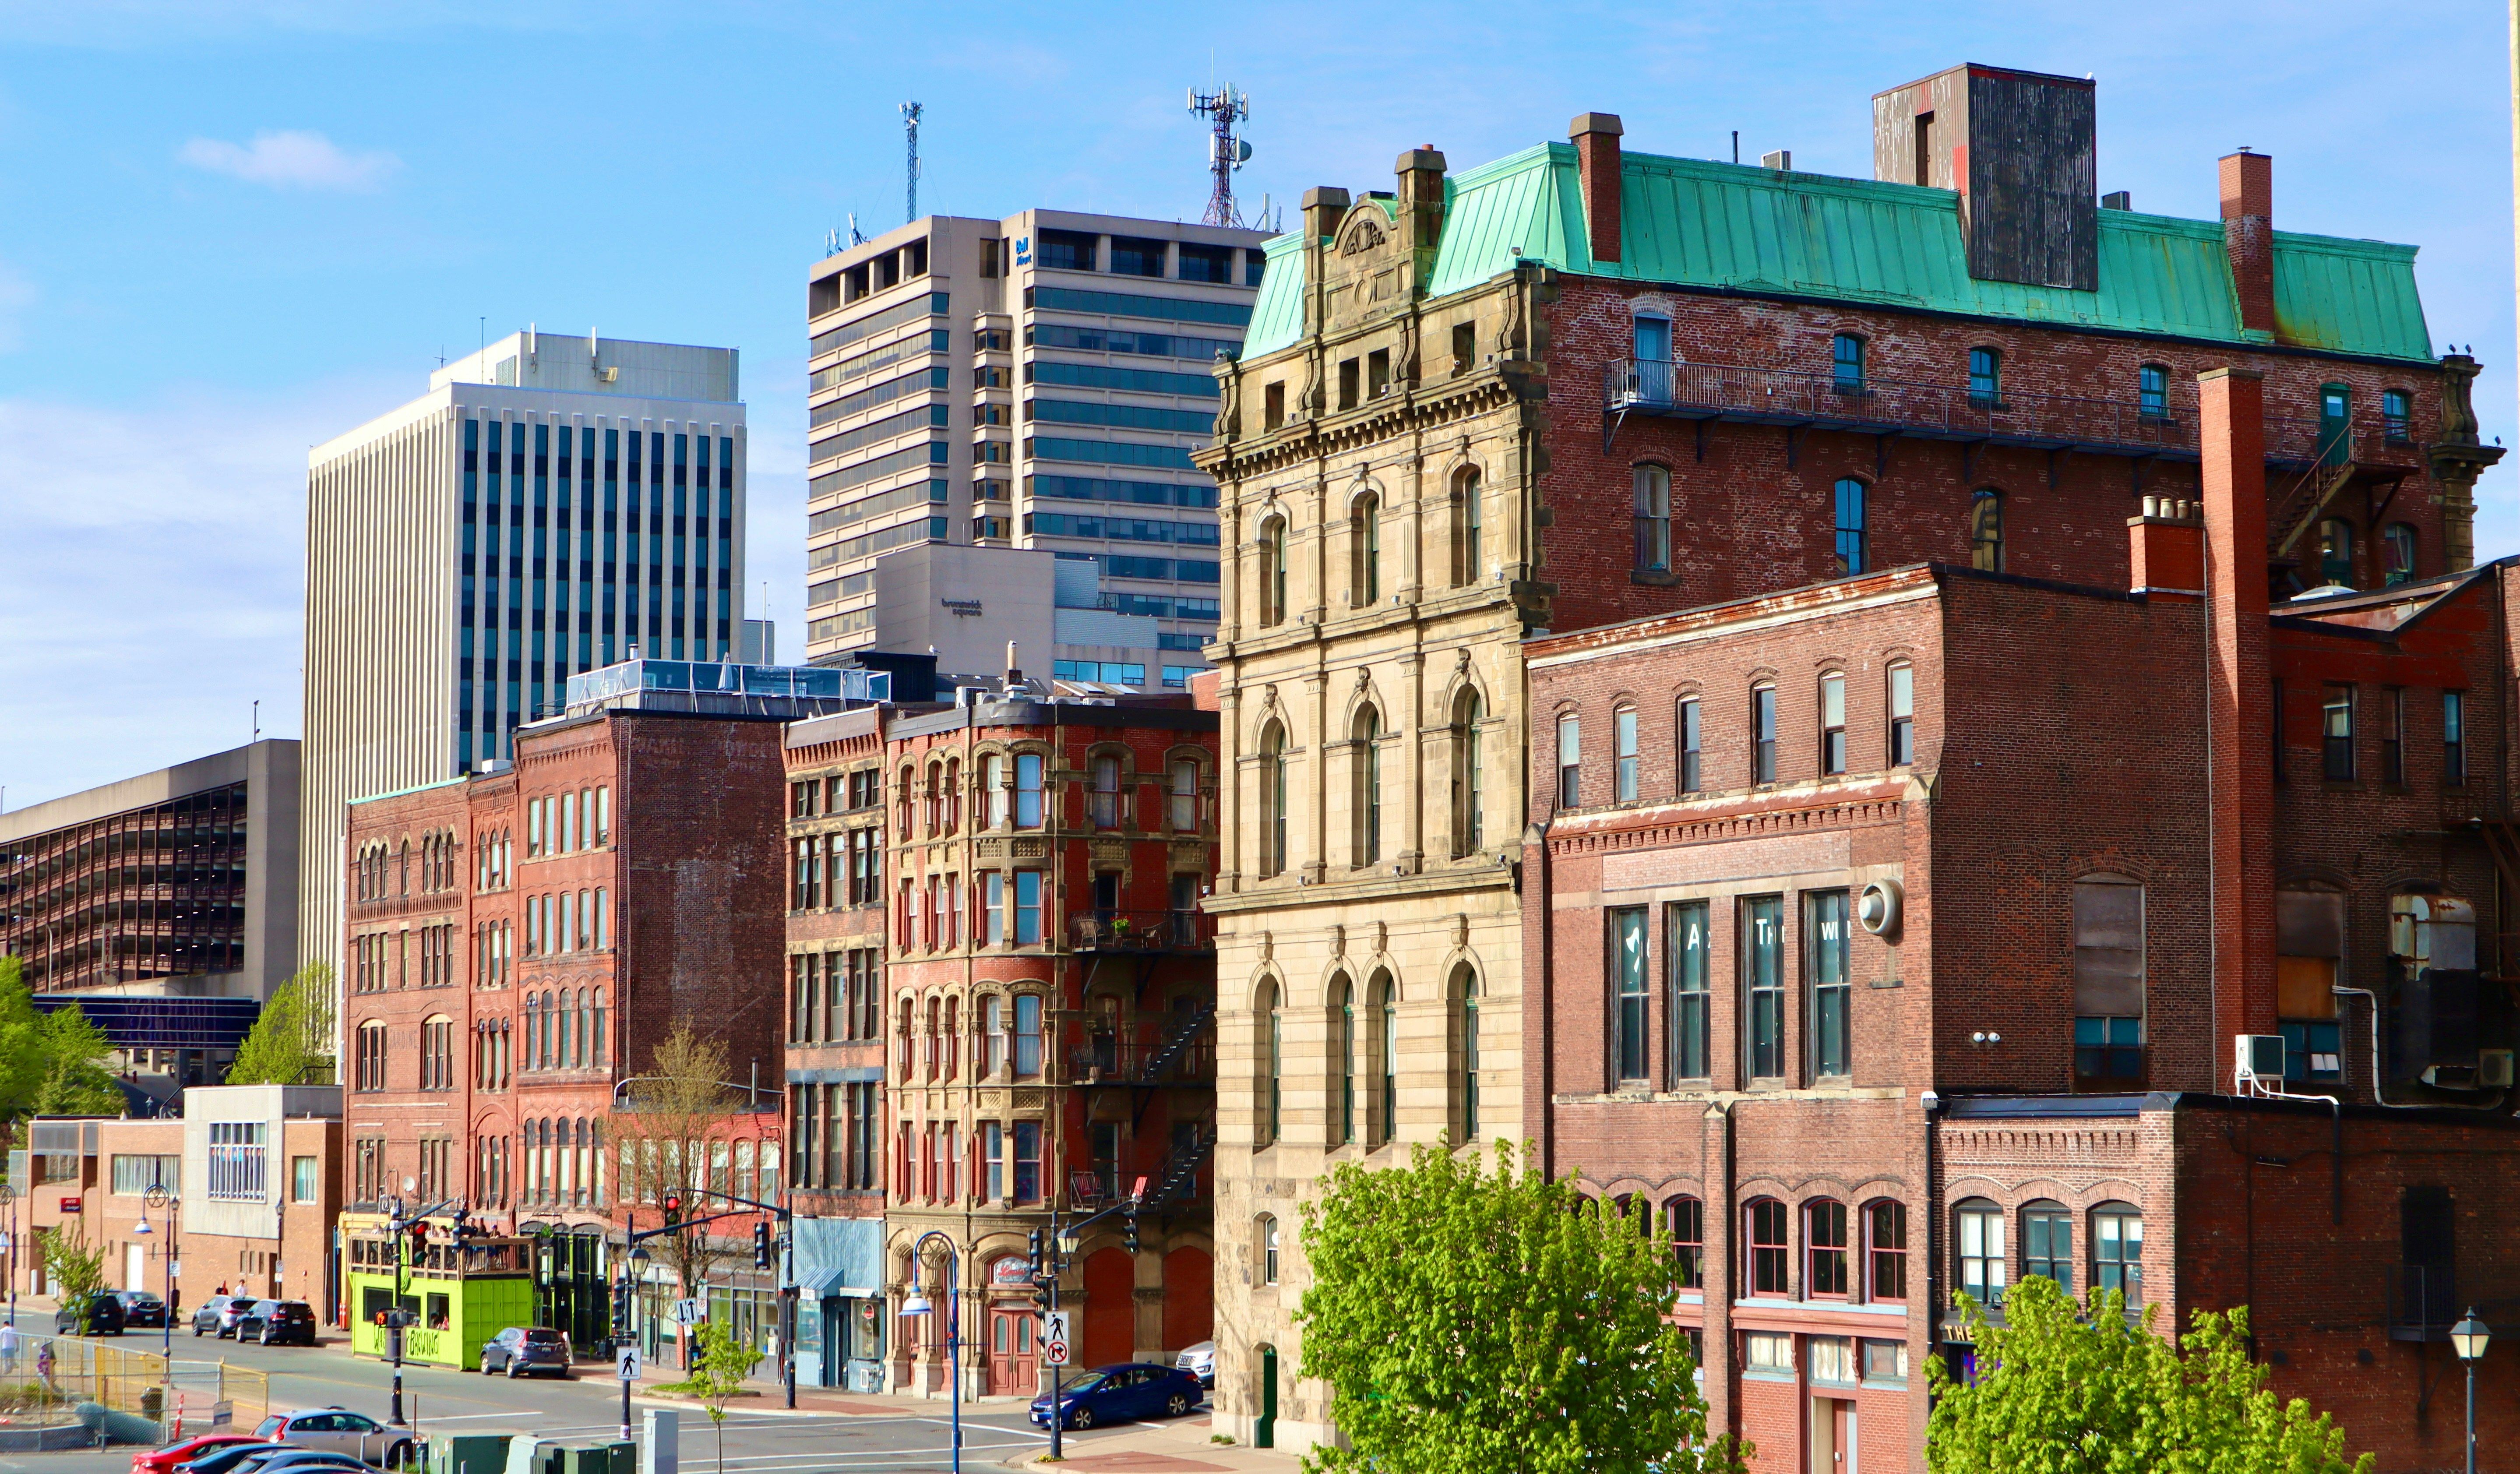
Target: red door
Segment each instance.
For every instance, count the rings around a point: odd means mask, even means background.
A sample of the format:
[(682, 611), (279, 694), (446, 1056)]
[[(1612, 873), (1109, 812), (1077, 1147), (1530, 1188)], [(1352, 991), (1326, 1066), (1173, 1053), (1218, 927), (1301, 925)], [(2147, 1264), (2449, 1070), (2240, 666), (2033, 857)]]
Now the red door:
[(1213, 1338), (1213, 1272), (1211, 1255), (1197, 1247), (1184, 1247), (1167, 1254), (1163, 1262), (1163, 1351), (1168, 1359), (1191, 1346)]
[(1133, 1361), (1135, 1349), (1134, 1269), (1128, 1252), (1114, 1246), (1098, 1252), (1088, 1258), (1085, 1269), (1086, 1303), (1083, 1309), (1080, 1362), (1087, 1368)]
[(1031, 1397), (1040, 1394), (1039, 1353), (1035, 1338), (1038, 1322), (1036, 1314), (1031, 1308), (989, 1308), (990, 1391), (991, 1395)]

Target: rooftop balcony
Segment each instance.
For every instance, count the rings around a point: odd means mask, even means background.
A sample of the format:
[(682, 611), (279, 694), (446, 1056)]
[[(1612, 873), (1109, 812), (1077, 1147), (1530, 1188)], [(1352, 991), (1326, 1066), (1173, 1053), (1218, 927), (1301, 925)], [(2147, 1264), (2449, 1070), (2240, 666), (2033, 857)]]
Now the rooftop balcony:
[[(1614, 360), (1604, 368), (1605, 434), (1629, 414), (1862, 433), (1884, 438), (1897, 436), (2029, 448), (2058, 455), (2076, 452), (2192, 462), (2200, 458), (2193, 385), (2176, 382), (2159, 404), (2005, 391), (1990, 394), (1951, 385), (1868, 378), (1856, 382), (1829, 375), (1709, 363)], [(2422, 461), (2403, 423), (2367, 417), (2346, 422), (2266, 416), (2266, 458), (2272, 467), (2299, 469), (2358, 465), (2379, 480), (2415, 470)]]

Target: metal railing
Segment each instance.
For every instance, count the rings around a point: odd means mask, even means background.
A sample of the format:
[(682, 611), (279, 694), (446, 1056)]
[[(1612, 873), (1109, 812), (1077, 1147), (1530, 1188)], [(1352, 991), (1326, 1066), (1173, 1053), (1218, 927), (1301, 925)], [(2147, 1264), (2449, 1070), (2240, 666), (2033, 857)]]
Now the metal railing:
[(1069, 916), (1070, 944), (1076, 951), (1159, 952), (1203, 951), (1213, 947), (1213, 922), (1204, 913), (1193, 910), (1147, 910), (1098, 909)]
[[(2186, 458), (2199, 454), (2193, 388), (2179, 384), (2155, 406), (2137, 400), (2094, 399), (2005, 390), (1991, 394), (1957, 385), (1868, 378), (1853, 381), (1822, 374), (1721, 364), (1621, 359), (1604, 365), (1604, 411), (1675, 415), (2014, 444), (2054, 449), (2084, 448)], [(2416, 465), (2419, 452), (2407, 437), (2404, 424), (2376, 416), (2356, 417), (2349, 427), (2334, 421), (2268, 415), (2264, 446), (2269, 459), (2298, 465)]]
[(2382, 1271), (2386, 1278), (2388, 1334), (2391, 1340), (2426, 1342), (2447, 1341), (2450, 1328), (2461, 1315), (2453, 1270), (2420, 1265), (2401, 1265)]
[(1216, 1054), (1213, 1036), (1203, 1036), (1176, 1048), (1168, 1041), (1144, 1042), (1102, 1033), (1068, 1050), (1069, 1079), (1091, 1083), (1192, 1084), (1215, 1080)]

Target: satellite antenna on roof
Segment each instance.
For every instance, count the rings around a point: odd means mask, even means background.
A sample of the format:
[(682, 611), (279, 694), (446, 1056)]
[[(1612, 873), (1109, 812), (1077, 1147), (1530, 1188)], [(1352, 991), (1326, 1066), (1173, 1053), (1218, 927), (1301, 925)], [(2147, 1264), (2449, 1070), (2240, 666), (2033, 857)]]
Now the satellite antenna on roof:
[(1205, 225), (1231, 227), (1240, 225), (1235, 206), (1232, 176), (1252, 156), (1250, 144), (1238, 136), (1237, 125), (1249, 117), (1249, 98), (1228, 81), (1220, 91), (1202, 94), (1194, 86), (1188, 90), (1188, 111), (1211, 119), (1210, 168), (1212, 193), (1201, 221)]

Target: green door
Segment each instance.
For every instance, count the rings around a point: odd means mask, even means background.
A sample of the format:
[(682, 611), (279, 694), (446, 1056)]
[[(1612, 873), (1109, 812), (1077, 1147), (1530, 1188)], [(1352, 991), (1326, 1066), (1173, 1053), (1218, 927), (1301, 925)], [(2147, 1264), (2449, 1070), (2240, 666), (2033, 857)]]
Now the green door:
[(1278, 1355), (1274, 1348), (1263, 1348), (1261, 1355), (1260, 1381), (1260, 1414), (1254, 1428), (1254, 1446), (1258, 1448), (1275, 1448), (1275, 1423), (1278, 1410)]
[(2331, 469), (2344, 465), (2350, 458), (2350, 389), (2342, 383), (2328, 383), (2321, 386), (2319, 394), (2318, 458), (2321, 467)]

